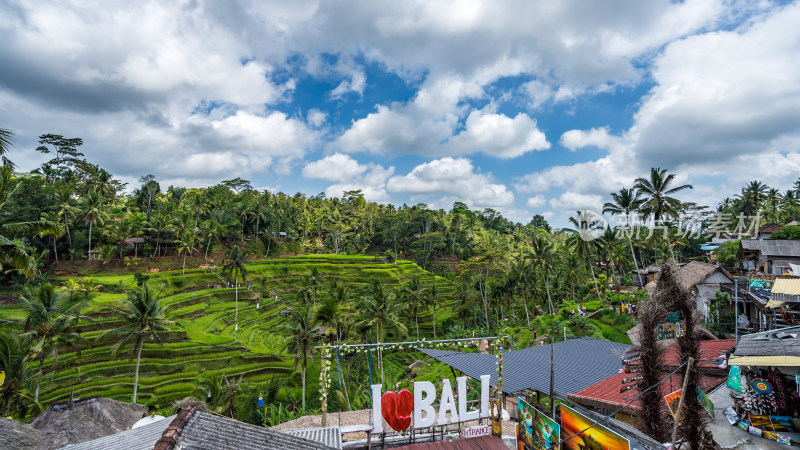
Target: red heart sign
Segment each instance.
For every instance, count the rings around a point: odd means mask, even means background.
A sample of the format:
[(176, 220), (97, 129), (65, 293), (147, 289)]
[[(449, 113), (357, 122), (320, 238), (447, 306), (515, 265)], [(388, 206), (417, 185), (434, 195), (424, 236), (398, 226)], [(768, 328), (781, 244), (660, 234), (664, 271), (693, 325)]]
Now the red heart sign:
[(399, 431), (405, 430), (411, 425), (411, 415), (413, 408), (413, 396), (408, 390), (404, 389), (397, 393), (393, 392), (387, 392), (383, 394), (381, 404), (381, 411), (383, 416), (386, 421), (394, 430)]

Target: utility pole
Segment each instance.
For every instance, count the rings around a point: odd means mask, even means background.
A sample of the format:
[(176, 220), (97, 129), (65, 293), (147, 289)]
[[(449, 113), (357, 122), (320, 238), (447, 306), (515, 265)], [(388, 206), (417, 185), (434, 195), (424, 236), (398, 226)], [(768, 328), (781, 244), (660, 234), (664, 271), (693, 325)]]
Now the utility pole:
[(738, 298), (738, 277), (734, 277), (735, 279), (735, 312), (734, 316), (735, 324), (735, 344), (739, 345), (738, 344), (738, 325), (739, 321)]
[(554, 339), (555, 338), (551, 337), (551, 360), (550, 383), (550, 392), (551, 414), (551, 419), (555, 421), (556, 417), (556, 405), (554, 389)]
[(681, 410), (683, 405), (684, 399), (687, 394), (686, 392), (689, 376), (691, 371), (691, 367), (694, 361), (693, 357), (689, 357), (687, 361), (687, 368), (684, 376), (681, 393), (677, 409), (675, 416), (671, 440), (671, 448), (675, 449), (675, 443), (677, 436), (677, 428), (680, 421)]
[(327, 426), (327, 374), (326, 359), (325, 357), (326, 353), (326, 347), (324, 342), (323, 344), (321, 354), (321, 410), (322, 428)]

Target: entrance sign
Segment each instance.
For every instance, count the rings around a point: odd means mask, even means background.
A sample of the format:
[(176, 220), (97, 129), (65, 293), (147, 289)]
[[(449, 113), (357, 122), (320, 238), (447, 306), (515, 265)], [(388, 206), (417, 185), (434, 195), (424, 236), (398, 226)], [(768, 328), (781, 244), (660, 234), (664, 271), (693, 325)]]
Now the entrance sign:
[(469, 411), (467, 404), (467, 377), (460, 377), (456, 378), (458, 401), (456, 402), (452, 387), (449, 379), (444, 379), (442, 383), (442, 390), (439, 400), (439, 408), (438, 415), (433, 406), (436, 396), (436, 388), (433, 383), (427, 381), (415, 382), (413, 395), (407, 390), (402, 390), (398, 393), (390, 392), (382, 394), (380, 385), (372, 385), (373, 411), (373, 433), (383, 433), (382, 416), (393, 429), (400, 431), (407, 429), (410, 425), (413, 416), (413, 428), (425, 428), (433, 426), (435, 421), (440, 425), (448, 424), (447, 415), (450, 414), (450, 423), (464, 422), (490, 417), (489, 402), (490, 375), (481, 375), (481, 386), (480, 409)]
[(491, 433), (491, 425), (485, 425), (481, 426), (468, 427), (462, 430), (460, 434), (460, 438), (471, 438), (485, 436), (489, 436)]
[(667, 322), (659, 324), (658, 323), (656, 331), (657, 333), (657, 338), (659, 341), (664, 340), (673, 339), (681, 337), (685, 335), (685, 322), (683, 321), (675, 323)]

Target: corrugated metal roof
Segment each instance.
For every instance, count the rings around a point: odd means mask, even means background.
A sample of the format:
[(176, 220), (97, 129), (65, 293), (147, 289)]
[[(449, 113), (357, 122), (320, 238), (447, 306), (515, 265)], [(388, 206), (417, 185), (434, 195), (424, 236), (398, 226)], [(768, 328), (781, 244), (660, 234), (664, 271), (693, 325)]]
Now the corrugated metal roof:
[[(741, 361), (737, 357), (748, 356), (771, 356), (780, 357), (791, 356), (800, 361), (800, 326), (793, 326), (780, 329), (757, 333), (752, 333), (741, 337), (735, 351), (736, 361)], [(732, 365), (747, 365), (743, 363), (734, 363), (733, 356), (728, 363)]]
[(313, 428), (301, 429), (282, 431), (282, 432), (295, 436), (321, 443), (329, 447), (340, 449), (342, 448), (342, 441), (339, 427), (322, 427), (318, 428)]
[(176, 416), (173, 416), (145, 425), (129, 430), (92, 440), (76, 444), (71, 444), (61, 448), (67, 450), (152, 450), (157, 441), (161, 438), (162, 434)]
[(251, 448), (289, 450), (298, 449), (327, 449), (332, 448), (321, 443), (288, 434), (210, 414), (197, 412), (191, 418), (182, 431), (176, 443), (176, 447), (185, 450), (201, 450), (210, 449), (221, 450)]
[(772, 287), (772, 293), (777, 294), (800, 295), (800, 278), (776, 278)]
[[(622, 366), (621, 355), (632, 346), (594, 338), (584, 337), (554, 343), (555, 359), (554, 365), (555, 375), (554, 388), (556, 393), (562, 396), (579, 391), (616, 373)], [(509, 352), (504, 355), (504, 392), (513, 393), (528, 389), (534, 389), (541, 392), (549, 392), (550, 380), (550, 345), (545, 345)], [(491, 354), (469, 353), (424, 349), (418, 349), (425, 353), (473, 378), (478, 378), (482, 375), (491, 374), (491, 385), (497, 385), (496, 356)]]
[(748, 240), (744, 239), (740, 241), (740, 250), (736, 256), (741, 257), (741, 250), (755, 252), (760, 252), (764, 255), (800, 258), (800, 241), (796, 240), (779, 240), (775, 239), (761, 240)]

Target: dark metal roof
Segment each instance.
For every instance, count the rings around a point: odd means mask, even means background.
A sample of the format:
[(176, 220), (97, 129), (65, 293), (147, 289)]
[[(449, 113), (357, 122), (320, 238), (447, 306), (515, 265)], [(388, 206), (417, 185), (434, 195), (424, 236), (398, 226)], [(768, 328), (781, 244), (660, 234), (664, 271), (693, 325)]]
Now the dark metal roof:
[(795, 326), (745, 335), (740, 337), (738, 344), (735, 351), (735, 356), (800, 356), (800, 326)]
[(331, 427), (325, 427), (289, 430), (283, 431), (284, 433), (321, 443), (330, 447), (338, 449), (342, 449), (342, 442), (340, 428), (336, 426)]
[(742, 258), (746, 256), (745, 253), (761, 253), (765, 256), (796, 258), (800, 258), (800, 240), (780, 240), (771, 239), (767, 240), (740, 240), (740, 248), (737, 253), (737, 257)]
[[(579, 391), (613, 375), (622, 367), (621, 355), (632, 346), (589, 337), (554, 343), (555, 359), (555, 374), (554, 387), (556, 394), (562, 396)], [(504, 356), (504, 392), (511, 393), (532, 389), (542, 392), (549, 392), (550, 380), (550, 345), (544, 345), (508, 352)], [(491, 374), (491, 385), (497, 385), (497, 356), (490, 354), (470, 353), (425, 349), (418, 349), (426, 354), (473, 378), (479, 379), (480, 375)]]
[(195, 412), (185, 427), (177, 440), (175, 447), (184, 450), (192, 450), (211, 449), (220, 450), (250, 448), (290, 450), (298, 449), (333, 449), (321, 443), (284, 433), (222, 417), (206, 413)]
[(67, 445), (62, 449), (75, 450), (152, 450), (155, 444), (161, 437), (164, 431), (176, 416), (172, 416), (167, 418), (141, 426), (137, 428), (76, 444)]

